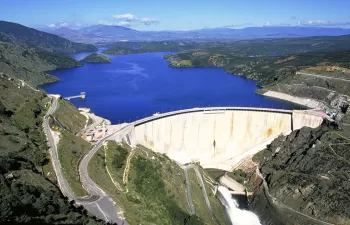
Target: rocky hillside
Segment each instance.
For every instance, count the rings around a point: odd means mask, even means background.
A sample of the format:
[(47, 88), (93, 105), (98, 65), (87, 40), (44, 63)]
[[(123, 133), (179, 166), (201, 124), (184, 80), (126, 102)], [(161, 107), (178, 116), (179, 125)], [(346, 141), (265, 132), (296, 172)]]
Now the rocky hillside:
[(91, 52), (98, 50), (95, 46), (88, 44), (76, 43), (64, 38), (60, 37), (56, 35), (47, 33), (15, 23), (4, 21), (0, 21), (0, 41), (9, 42), (16, 44), (26, 45), (30, 47), (36, 47), (50, 52), (63, 53)]
[(277, 139), (265, 150), (256, 155), (253, 160), (259, 163), (259, 168), (267, 183), (268, 191), (263, 185), (261, 181), (256, 175), (251, 178), (251, 182), (256, 188), (255, 194), (251, 201), (252, 210), (256, 212), (264, 224), (319, 224), (319, 220), (333, 224), (350, 224), (350, 208), (349, 204), (350, 200), (350, 175), (348, 172), (350, 168), (350, 155), (348, 149), (350, 145), (350, 131), (348, 127), (345, 127), (341, 130), (331, 124), (325, 124), (316, 129), (306, 128), (296, 131), (286, 137), (282, 136)]
[(48, 74), (44, 71), (77, 67), (82, 65), (81, 63), (69, 57), (45, 51), (35, 48), (31, 48), (23, 46), (10, 43), (2, 42), (0, 40), (0, 73), (4, 73), (10, 77), (21, 79), (34, 85), (39, 85), (45, 83), (53, 82), (59, 80), (58, 78)]
[(48, 150), (46, 143), (46, 139), (42, 130), (42, 118), (48, 108), (47, 104), (49, 100), (44, 93), (32, 89), (16, 79), (10, 79), (4, 75), (0, 75), (0, 183), (0, 224), (7, 224), (22, 223), (39, 224), (103, 224), (101, 222), (89, 217), (83, 208), (76, 208), (63, 197), (56, 183), (49, 181), (45, 175), (52, 175), (53, 171), (46, 168), (50, 168)]
[(110, 58), (106, 56), (101, 54), (94, 53), (86, 57), (82, 60), (81, 61), (81, 62), (94, 63), (111, 63), (111, 59)]

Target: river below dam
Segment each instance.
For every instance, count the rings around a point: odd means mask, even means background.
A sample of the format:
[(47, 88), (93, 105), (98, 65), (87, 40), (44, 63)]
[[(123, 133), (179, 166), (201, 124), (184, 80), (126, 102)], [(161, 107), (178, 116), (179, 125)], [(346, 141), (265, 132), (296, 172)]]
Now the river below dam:
[[(155, 113), (196, 107), (225, 106), (267, 107), (285, 109), (293, 109), (298, 106), (283, 101), (254, 94), (258, 88), (255, 82), (241, 77), (228, 74), (221, 68), (168, 68), (168, 62), (164, 60), (163, 56), (170, 53), (150, 53), (110, 56), (112, 64), (97, 64), (85, 63), (84, 67), (54, 71), (49, 73), (60, 78), (60, 82), (45, 85), (41, 87), (50, 94), (60, 94), (64, 97), (77, 95), (81, 92), (86, 92), (86, 100), (70, 99), (76, 107), (88, 107), (96, 114), (110, 120), (114, 123), (127, 122), (153, 115)], [(91, 53), (80, 53), (72, 56), (79, 60)]]

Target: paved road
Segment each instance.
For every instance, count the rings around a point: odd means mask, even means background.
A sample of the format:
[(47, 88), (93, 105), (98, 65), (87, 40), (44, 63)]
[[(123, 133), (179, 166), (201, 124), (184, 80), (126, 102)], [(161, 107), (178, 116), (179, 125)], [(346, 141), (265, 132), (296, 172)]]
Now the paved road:
[[(220, 225), (220, 223), (217, 218), (211, 206), (206, 190), (203, 180), (202, 176), (197, 166), (192, 164), (191, 164), (184, 167), (185, 173), (186, 175), (189, 168), (190, 169), (194, 169), (196, 173), (197, 178), (199, 179), (201, 188), (203, 193), (204, 198), (207, 206), (212, 215), (213, 220), (217, 223), (216, 224)], [(193, 202), (191, 197), (191, 202)]]
[(93, 196), (95, 195), (101, 197), (97, 201), (86, 203), (88, 204), (83, 204), (88, 210), (98, 217), (103, 218), (107, 221), (111, 221), (119, 224), (123, 224), (127, 225), (128, 224), (126, 220), (120, 216), (120, 209), (116, 205), (111, 196), (110, 196), (100, 188), (98, 186), (89, 176), (88, 171), (88, 164), (91, 159), (96, 152), (102, 147), (103, 141), (109, 137), (109, 135), (102, 140), (96, 144), (94, 146), (83, 158), (79, 165), (79, 172), (81, 181), (85, 189)]
[(186, 167), (188, 166), (184, 167), (185, 177), (186, 177), (187, 191), (187, 195), (188, 203), (190, 210), (193, 216), (195, 213), (195, 209), (191, 193), (190, 180), (189, 182), (188, 171), (188, 167)]
[(75, 196), (63, 174), (61, 166), (59, 161), (56, 143), (54, 141), (53, 133), (49, 125), (49, 116), (54, 113), (58, 107), (58, 103), (57, 99), (60, 96), (50, 95), (52, 102), (51, 106), (44, 117), (43, 125), (45, 134), (46, 134), (48, 140), (48, 144), (50, 147), (49, 151), (51, 156), (53, 167), (55, 171), (58, 183), (62, 193), (71, 200), (73, 200), (78, 204), (82, 205), (91, 213), (96, 216), (105, 220), (105, 221), (128, 225), (128, 224), (124, 219), (119, 216), (119, 210), (111, 197), (107, 194), (94, 183), (88, 175), (87, 169), (88, 163), (91, 158), (102, 145), (102, 141), (96, 144), (85, 156), (81, 162), (79, 166), (79, 171), (81, 178), (82, 183), (84, 187), (91, 195), (84, 198), (79, 198)]
[(350, 79), (338, 78), (334, 77), (324, 76), (315, 74), (311, 74), (300, 72), (295, 73), (298, 75), (298, 74), (302, 75), (311, 76), (327, 79), (330, 79), (337, 80), (341, 81), (350, 82)]
[(62, 169), (58, 158), (58, 155), (56, 143), (54, 142), (53, 131), (50, 129), (49, 122), (50, 115), (53, 114), (58, 107), (57, 98), (57, 96), (50, 96), (52, 100), (52, 102), (51, 106), (44, 117), (43, 124), (44, 130), (44, 134), (45, 132), (48, 141), (49, 151), (51, 158), (53, 167), (56, 174), (57, 179), (59, 187), (60, 188), (62, 193), (71, 200), (75, 200), (75, 197), (67, 181), (63, 175)]

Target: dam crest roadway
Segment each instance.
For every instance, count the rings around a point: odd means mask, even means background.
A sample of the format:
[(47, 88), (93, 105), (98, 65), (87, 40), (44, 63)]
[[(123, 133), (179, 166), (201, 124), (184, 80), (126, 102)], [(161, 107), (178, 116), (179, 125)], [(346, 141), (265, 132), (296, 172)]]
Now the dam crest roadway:
[(89, 212), (105, 220), (121, 224), (128, 224), (122, 213), (110, 195), (103, 190), (88, 176), (88, 163), (106, 140), (113, 140), (126, 143), (133, 147), (139, 144), (160, 153), (164, 153), (174, 160), (181, 164), (199, 162), (203, 168), (215, 168), (229, 171), (239, 165), (241, 161), (263, 149), (272, 141), (281, 134), (285, 135), (304, 126), (313, 127), (319, 126), (327, 115), (319, 110), (288, 110), (257, 108), (231, 107), (194, 108), (158, 114), (127, 124), (110, 125), (106, 127), (108, 132), (104, 132), (104, 136), (95, 143), (90, 151), (85, 154), (79, 164), (79, 172), (81, 183), (89, 194), (85, 199), (77, 198), (70, 188), (61, 170), (61, 166), (57, 156), (57, 144), (53, 139), (53, 133), (49, 126), (49, 117), (56, 110), (59, 96), (51, 95), (52, 104), (44, 119), (44, 130), (49, 142), (51, 155), (60, 189), (65, 196), (79, 204), (84, 205)]
[(209, 107), (207, 108), (195, 108), (169, 112), (161, 114), (154, 114), (153, 116), (138, 120), (127, 125), (123, 128), (113, 134), (107, 134), (103, 140), (114, 140), (118, 142), (125, 142), (131, 146), (142, 145), (156, 152), (162, 153), (181, 164), (195, 162), (199, 162), (203, 168), (214, 168), (229, 171), (235, 168), (244, 159), (255, 154), (264, 148), (280, 135), (286, 135), (305, 126), (313, 128), (318, 127), (327, 116), (322, 110), (288, 110), (261, 108), (235, 107)]

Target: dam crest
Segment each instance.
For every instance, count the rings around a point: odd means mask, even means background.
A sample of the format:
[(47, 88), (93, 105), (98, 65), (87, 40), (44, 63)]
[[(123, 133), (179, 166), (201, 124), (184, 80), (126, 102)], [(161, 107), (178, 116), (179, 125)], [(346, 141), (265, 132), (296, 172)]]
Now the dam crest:
[(144, 146), (156, 152), (165, 154), (170, 158), (182, 164), (193, 162), (199, 162), (203, 168), (215, 168), (230, 171), (240, 162), (246, 158), (253, 155), (262, 150), (276, 138), (280, 135), (286, 135), (305, 126), (315, 128), (319, 126), (322, 122), (324, 117), (318, 111), (312, 110), (287, 110), (260, 108), (235, 107), (217, 107), (213, 108), (197, 108), (168, 112), (169, 113), (158, 114), (133, 122), (109, 138), (109, 140), (122, 141), (132, 146), (139, 144)]

